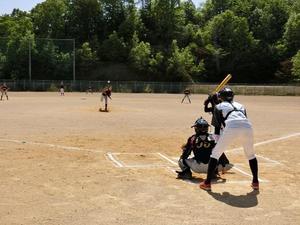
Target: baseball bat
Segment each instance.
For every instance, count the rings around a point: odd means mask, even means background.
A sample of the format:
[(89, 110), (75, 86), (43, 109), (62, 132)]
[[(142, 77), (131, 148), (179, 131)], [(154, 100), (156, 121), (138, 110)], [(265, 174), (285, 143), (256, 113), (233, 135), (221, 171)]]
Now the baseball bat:
[(212, 94), (219, 92), (229, 81), (232, 77), (231, 73), (230, 75), (229, 73), (223, 80), (216, 88)]

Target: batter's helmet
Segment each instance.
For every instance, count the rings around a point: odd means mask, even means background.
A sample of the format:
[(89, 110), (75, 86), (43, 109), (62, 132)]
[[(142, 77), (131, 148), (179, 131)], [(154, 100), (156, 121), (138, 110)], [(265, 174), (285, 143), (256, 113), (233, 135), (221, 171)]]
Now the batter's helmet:
[(234, 93), (231, 88), (227, 87), (223, 88), (219, 93), (219, 98), (223, 101), (227, 101), (231, 102), (232, 101), (234, 97)]
[(198, 119), (197, 119), (192, 127), (196, 128), (195, 129), (195, 132), (201, 134), (207, 133), (208, 131), (208, 129), (209, 125), (207, 121), (201, 117)]

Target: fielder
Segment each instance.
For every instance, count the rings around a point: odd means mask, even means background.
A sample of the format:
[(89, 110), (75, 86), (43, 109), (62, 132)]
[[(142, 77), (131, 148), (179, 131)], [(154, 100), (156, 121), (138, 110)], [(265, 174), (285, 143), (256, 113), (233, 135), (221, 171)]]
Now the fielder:
[(90, 85), (86, 91), (86, 94), (90, 93), (93, 94), (93, 90), (91, 86)]
[(108, 86), (106, 87), (102, 90), (101, 101), (102, 102), (104, 98), (105, 107), (104, 110), (101, 108), (100, 107), (99, 111), (104, 112), (108, 112), (108, 108), (107, 106), (108, 102), (108, 98), (110, 98), (111, 100), (112, 86)]
[(209, 162), (206, 180), (200, 184), (200, 188), (209, 191), (211, 190), (211, 180), (214, 174), (214, 171), (218, 163), (218, 160), (228, 146), (231, 142), (236, 140), (240, 140), (244, 149), (245, 155), (249, 161), (249, 165), (253, 176), (251, 187), (255, 190), (259, 190), (258, 171), (258, 165), (254, 150), (253, 137), (253, 131), (252, 126), (247, 117), (246, 110), (242, 104), (233, 101), (234, 95), (233, 91), (229, 88), (224, 88), (219, 92), (219, 96), (222, 102), (215, 106), (214, 116), (219, 125), (224, 127), (224, 130), (219, 139), (216, 145), (212, 151)]
[[(192, 127), (195, 129), (195, 134), (188, 138), (187, 142), (182, 148), (183, 152), (178, 162), (178, 164), (182, 171), (176, 171), (178, 174), (177, 179), (192, 179), (192, 171), (196, 173), (206, 173), (208, 164), (212, 150), (215, 145), (215, 141), (212, 135), (208, 133), (208, 129), (209, 125), (206, 120), (202, 118), (197, 119)], [(218, 168), (214, 172), (214, 176), (218, 175), (218, 171), (222, 171), (223, 173), (227, 170), (229, 170), (232, 166), (227, 158), (223, 152), (218, 163)], [(188, 158), (193, 151), (194, 157), (192, 158)]]
[(7, 92), (9, 88), (7, 87), (6, 83), (2, 83), (4, 84), (0, 85), (1, 99), (0, 98), (1, 102), (3, 98), (3, 95), (5, 95), (8, 101), (8, 97)]
[(64, 96), (64, 86), (63, 82), (61, 82), (60, 87), (60, 95), (63, 96)]
[(184, 102), (185, 98), (187, 98), (190, 104), (191, 102), (191, 101), (189, 97), (191, 93), (192, 92), (188, 89), (185, 89), (184, 92), (184, 96), (181, 102), (182, 104)]

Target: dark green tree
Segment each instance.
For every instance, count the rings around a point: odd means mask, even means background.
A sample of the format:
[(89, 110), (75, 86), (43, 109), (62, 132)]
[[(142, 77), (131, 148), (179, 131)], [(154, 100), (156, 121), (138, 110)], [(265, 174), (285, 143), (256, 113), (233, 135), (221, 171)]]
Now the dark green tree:
[(67, 11), (67, 1), (63, 0), (48, 0), (41, 3), (32, 9), (31, 14), (32, 19), (34, 27), (34, 31), (37, 37), (58, 38), (66, 38), (65, 31)]
[[(244, 80), (241, 76), (244, 76), (242, 67), (241, 69), (243, 58), (249, 57), (251, 49), (255, 46), (256, 42), (253, 37), (251, 32), (249, 30), (248, 24), (246, 19), (241, 17), (235, 16), (232, 11), (227, 10), (223, 13), (216, 16), (211, 20), (203, 30), (202, 36), (206, 47), (207, 52), (209, 52), (209, 56), (206, 60), (206, 66), (209, 71), (210, 76), (211, 80), (220, 80), (225, 74), (230, 73), (236, 73), (235, 78), (238, 80)], [(245, 79), (246, 80), (251, 80), (251, 76)], [(251, 74), (247, 74), (248, 77)]]
[(100, 48), (99, 52), (101, 59), (105, 60), (103, 61), (120, 62), (124, 62), (127, 60), (128, 56), (128, 48), (123, 38), (118, 36), (118, 33), (114, 31), (111, 35), (109, 35), (108, 39), (104, 40), (101, 47)]
[(292, 59), (293, 66), (292, 71), (293, 79), (299, 81), (300, 79), (300, 49), (297, 53)]
[(96, 50), (98, 46), (98, 39), (104, 39), (103, 32), (104, 32), (103, 11), (103, 6), (99, 0), (67, 0), (68, 10), (67, 14), (66, 29), (69, 38), (75, 38), (79, 47), (82, 43), (87, 42), (91, 43), (91, 47)]
[(290, 54), (290, 55), (294, 55), (300, 48), (300, 13), (296, 14), (297, 13), (292, 13), (286, 25), (286, 29), (283, 37), (286, 43), (286, 45)]

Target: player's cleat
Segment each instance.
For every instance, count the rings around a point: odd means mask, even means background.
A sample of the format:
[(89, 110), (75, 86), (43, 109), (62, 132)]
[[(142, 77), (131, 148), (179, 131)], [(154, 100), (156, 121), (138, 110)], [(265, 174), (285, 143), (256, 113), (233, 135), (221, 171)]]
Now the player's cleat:
[(253, 182), (251, 185), (251, 186), (253, 189), (254, 190), (259, 190), (259, 183), (258, 182), (256, 183)]
[(211, 191), (211, 184), (206, 184), (205, 182), (201, 182), (199, 186), (200, 188), (207, 191)]
[(103, 109), (101, 108), (100, 107), (99, 112), (110, 112), (106, 109)]
[(177, 174), (177, 179), (192, 179), (192, 175), (191, 171), (176, 171), (178, 175)]

